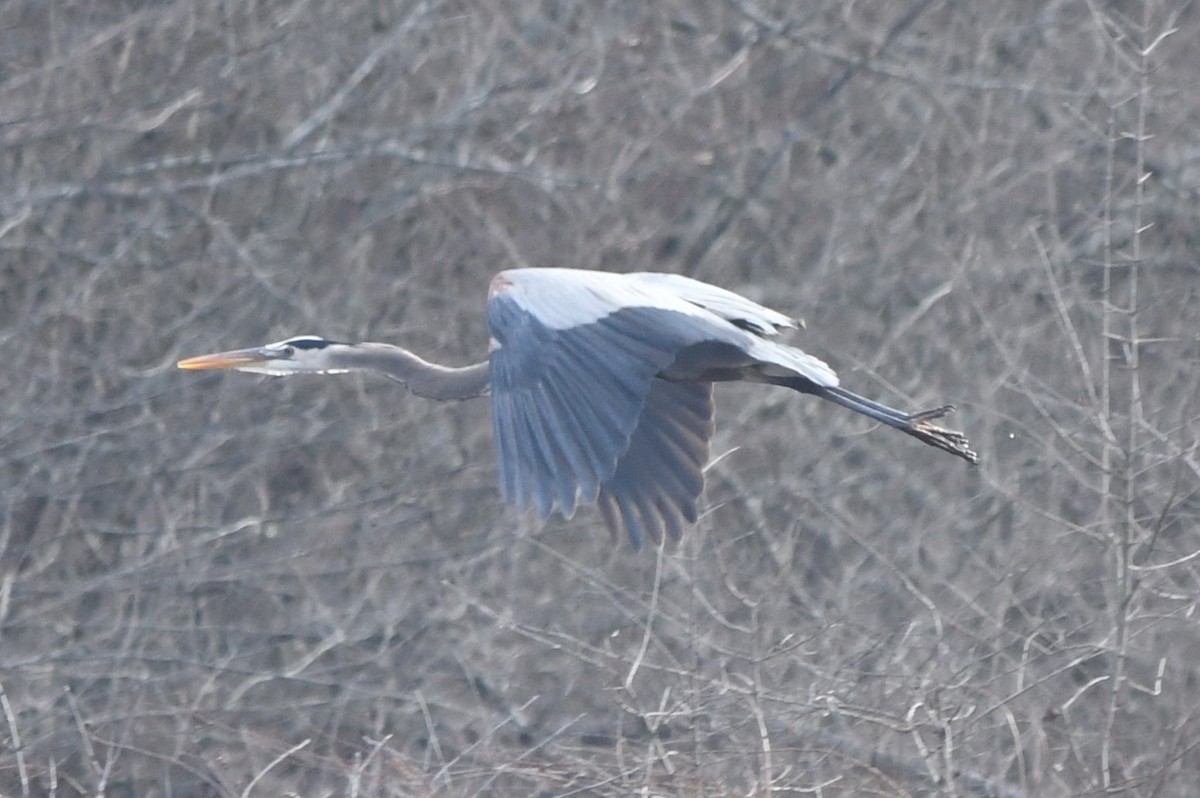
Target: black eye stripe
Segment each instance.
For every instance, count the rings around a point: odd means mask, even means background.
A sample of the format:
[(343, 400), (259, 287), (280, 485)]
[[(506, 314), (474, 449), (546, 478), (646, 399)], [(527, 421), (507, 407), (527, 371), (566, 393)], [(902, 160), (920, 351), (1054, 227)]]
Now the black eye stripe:
[(317, 338), (295, 338), (283, 342), (284, 345), (303, 350), (316, 350), (325, 348), (333, 342)]

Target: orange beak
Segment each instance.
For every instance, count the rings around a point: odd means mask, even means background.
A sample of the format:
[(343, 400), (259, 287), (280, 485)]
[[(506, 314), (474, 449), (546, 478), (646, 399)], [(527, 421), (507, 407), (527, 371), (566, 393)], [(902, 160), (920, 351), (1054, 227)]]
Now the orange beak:
[(260, 348), (250, 348), (203, 355), (182, 360), (177, 363), (177, 368), (185, 370), (203, 370), (230, 369), (248, 365), (268, 362), (272, 358), (264, 354)]

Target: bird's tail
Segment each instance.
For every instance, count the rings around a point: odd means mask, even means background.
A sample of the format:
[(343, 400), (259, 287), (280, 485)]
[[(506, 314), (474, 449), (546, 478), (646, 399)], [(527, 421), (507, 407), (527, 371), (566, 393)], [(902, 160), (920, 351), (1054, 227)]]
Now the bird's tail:
[(786, 386), (802, 392), (814, 395), (869, 417), (903, 432), (925, 443), (962, 458), (972, 463), (978, 463), (979, 455), (970, 448), (969, 441), (963, 433), (930, 423), (953, 412), (953, 405), (947, 405), (911, 414), (904, 413), (836, 386), (823, 386), (803, 378), (783, 382)]

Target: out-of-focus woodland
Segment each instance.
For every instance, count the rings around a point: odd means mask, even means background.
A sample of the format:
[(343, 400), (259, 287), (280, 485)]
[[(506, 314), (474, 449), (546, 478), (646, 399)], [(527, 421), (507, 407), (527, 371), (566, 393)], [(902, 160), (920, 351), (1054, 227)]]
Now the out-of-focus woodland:
[[(546, 2), (9, 0), (0, 12), (0, 794), (12, 796), (256, 796), (1197, 795), (1200, 758), (1200, 6), (1187, 0), (811, 3), (754, 0)], [(500, 504), (487, 401), (434, 404), (371, 376), (272, 379), (176, 371), (177, 358), (305, 334), (400, 343), (438, 362), (466, 364), (486, 354), (485, 292), (500, 268), (550, 266), (680, 272), (745, 294), (808, 322), (790, 341), (834, 364), (848, 388), (908, 409), (951, 402), (984, 460), (975, 468), (827, 403), (763, 386), (718, 386), (718, 425), (701, 523), (668, 551), (612, 543), (596, 513), (542, 523)]]

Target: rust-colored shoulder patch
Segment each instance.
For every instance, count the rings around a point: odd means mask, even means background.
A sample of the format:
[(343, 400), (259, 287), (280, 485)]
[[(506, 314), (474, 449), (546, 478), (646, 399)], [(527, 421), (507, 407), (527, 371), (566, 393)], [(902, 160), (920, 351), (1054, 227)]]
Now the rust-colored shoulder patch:
[(505, 272), (499, 272), (492, 280), (490, 284), (488, 295), (489, 300), (501, 293), (511, 289), (513, 285), (512, 281)]

